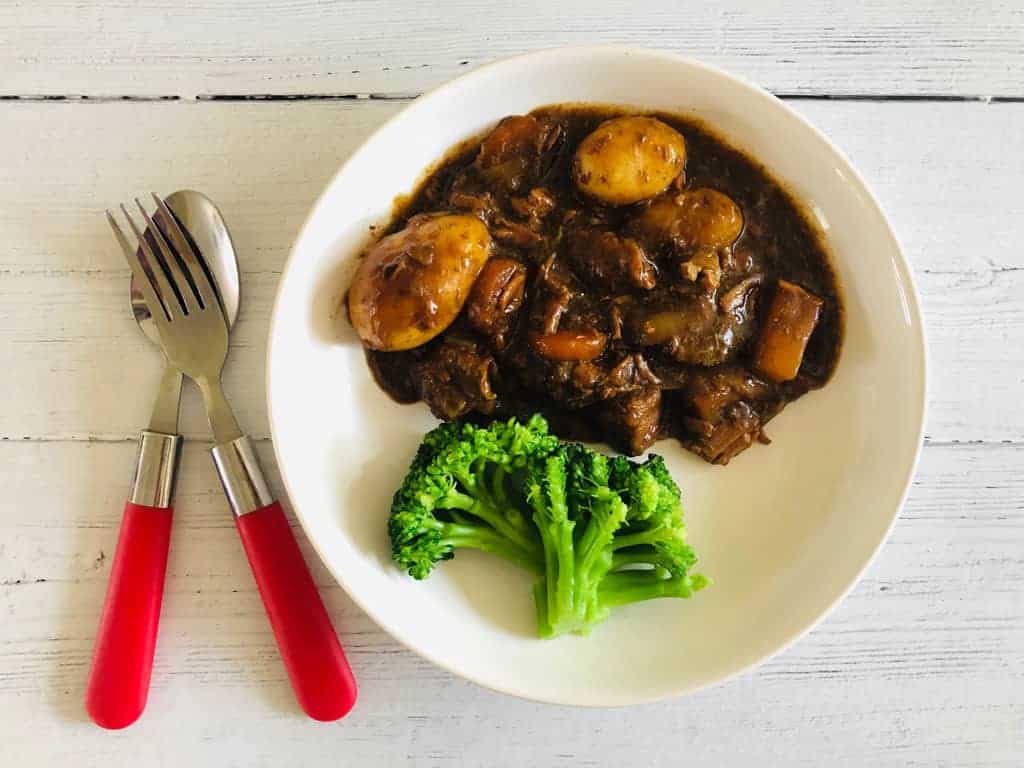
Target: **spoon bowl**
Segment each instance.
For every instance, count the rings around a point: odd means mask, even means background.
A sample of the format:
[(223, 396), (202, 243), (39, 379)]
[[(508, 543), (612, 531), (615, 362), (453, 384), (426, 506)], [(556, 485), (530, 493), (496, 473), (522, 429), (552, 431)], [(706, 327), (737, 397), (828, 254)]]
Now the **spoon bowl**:
[[(231, 237), (220, 211), (210, 199), (201, 193), (193, 190), (179, 190), (166, 197), (165, 202), (190, 238), (211, 272), (212, 282), (219, 295), (229, 328), (233, 325), (237, 317), (240, 299), (240, 280), (237, 256)], [(159, 336), (137, 280), (133, 274), (130, 284), (129, 297), (132, 313), (143, 332), (154, 344), (159, 344)]]

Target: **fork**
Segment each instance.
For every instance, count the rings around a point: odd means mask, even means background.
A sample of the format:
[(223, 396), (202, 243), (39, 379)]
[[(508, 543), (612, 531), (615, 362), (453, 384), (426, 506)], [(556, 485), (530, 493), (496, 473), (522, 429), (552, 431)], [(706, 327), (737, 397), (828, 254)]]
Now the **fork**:
[(222, 389), (221, 374), (229, 346), (228, 327), (219, 298), (198, 255), (161, 198), (153, 196), (163, 226), (158, 226), (137, 197), (135, 202), (154, 238), (148, 241), (123, 203), (120, 207), (150, 267), (147, 271), (109, 210), (106, 216), (151, 309), (167, 361), (195, 381), (202, 394), (215, 443), (212, 454), (298, 703), (311, 718), (328, 721), (340, 718), (352, 708), (356, 697), (356, 685), (339, 641), (279, 502), (275, 500), (261, 470), (250, 439), (243, 434)]

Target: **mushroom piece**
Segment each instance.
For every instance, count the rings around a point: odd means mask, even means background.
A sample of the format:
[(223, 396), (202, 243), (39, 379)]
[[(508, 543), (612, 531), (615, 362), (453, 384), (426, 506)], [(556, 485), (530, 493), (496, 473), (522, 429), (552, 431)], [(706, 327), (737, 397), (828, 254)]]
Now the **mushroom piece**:
[(572, 231), (568, 238), (567, 256), (572, 265), (592, 282), (607, 289), (613, 290), (624, 285), (643, 290), (650, 290), (656, 286), (656, 267), (648, 258), (641, 246), (632, 238), (619, 236), (612, 232), (587, 227)]
[(521, 262), (505, 258), (492, 258), (484, 266), (472, 287), (467, 305), (467, 320), (472, 327), (483, 335), (490, 337), (498, 348), (504, 347), (506, 333), (508, 333), (522, 304), (526, 282), (526, 268)]
[(539, 178), (550, 164), (555, 146), (561, 135), (560, 126), (554, 121), (529, 115), (517, 115), (504, 118), (481, 143), (479, 152), (475, 160), (475, 165), (480, 174), (488, 181), (508, 191), (515, 191)]

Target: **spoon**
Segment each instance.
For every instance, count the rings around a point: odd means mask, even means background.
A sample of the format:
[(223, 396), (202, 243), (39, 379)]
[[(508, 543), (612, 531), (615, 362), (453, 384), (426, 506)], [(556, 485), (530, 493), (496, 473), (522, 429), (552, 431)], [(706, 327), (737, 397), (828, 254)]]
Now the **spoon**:
[[(212, 281), (219, 294), (229, 328), (234, 324), (238, 314), (240, 295), (240, 280), (236, 253), (229, 233), (220, 211), (210, 199), (201, 193), (191, 190), (179, 190), (163, 199), (190, 237), (212, 272)], [(133, 273), (130, 283), (129, 298), (132, 312), (137, 322), (147, 337), (159, 346), (159, 337), (137, 280)]]
[[(212, 282), (219, 295), (229, 330), (235, 323), (240, 303), (240, 280), (236, 252), (222, 215), (214, 203), (202, 193), (192, 190), (179, 190), (166, 197), (165, 202), (184, 229), (210, 269)], [(162, 432), (176, 434), (178, 407), (182, 384), (182, 373), (170, 366), (166, 366), (159, 387), (154, 414), (163, 413), (166, 417)], [(129, 286), (129, 300), (132, 313), (139, 326), (150, 341), (159, 346), (159, 336), (137, 279), (133, 273)], [(175, 467), (171, 466), (169, 472), (172, 483)]]
[[(139, 454), (129, 500), (125, 506), (95, 648), (94, 657), (86, 693), (86, 708), (95, 723), (105, 728), (120, 729), (132, 723), (141, 715), (147, 701), (161, 605), (171, 527), (173, 486), (181, 439), (177, 433), (182, 372), (169, 364), (165, 364), (148, 428), (141, 433)], [(212, 201), (200, 193), (188, 190), (171, 193), (165, 202), (207, 264), (229, 328), (237, 317), (240, 295), (240, 282), (235, 250), (221, 214)], [(132, 313), (145, 335), (159, 346), (159, 334), (134, 273), (128, 290)], [(155, 242), (154, 234), (146, 232), (146, 241)]]
[[(218, 293), (229, 329), (235, 324), (240, 302), (240, 281), (236, 251), (220, 211), (208, 197), (194, 190), (178, 190), (165, 198), (165, 202), (205, 261), (211, 273), (211, 280)], [(177, 420), (183, 376), (181, 372), (167, 364), (158, 389), (157, 402), (154, 408), (155, 428), (160, 432), (173, 435), (177, 433)], [(129, 287), (129, 301), (133, 316), (148, 339), (159, 347), (160, 339), (142, 291), (133, 273)], [(167, 490), (168, 502), (174, 478), (176, 458), (175, 452), (164, 474), (169, 484)], [(140, 455), (140, 472), (144, 456)]]

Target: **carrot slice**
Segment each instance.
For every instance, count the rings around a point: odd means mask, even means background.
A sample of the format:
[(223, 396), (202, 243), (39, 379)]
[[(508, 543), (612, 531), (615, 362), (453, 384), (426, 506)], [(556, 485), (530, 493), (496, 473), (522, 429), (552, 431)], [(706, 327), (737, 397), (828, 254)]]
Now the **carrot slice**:
[(755, 366), (758, 371), (774, 382), (788, 381), (796, 377), (803, 359), (808, 341), (819, 319), (824, 301), (799, 286), (784, 280), (779, 280), (760, 338), (755, 359)]
[(599, 357), (603, 352), (607, 343), (607, 335), (592, 329), (582, 329), (580, 330), (563, 330), (537, 337), (534, 342), (535, 349), (545, 358), (557, 361), (588, 361)]

